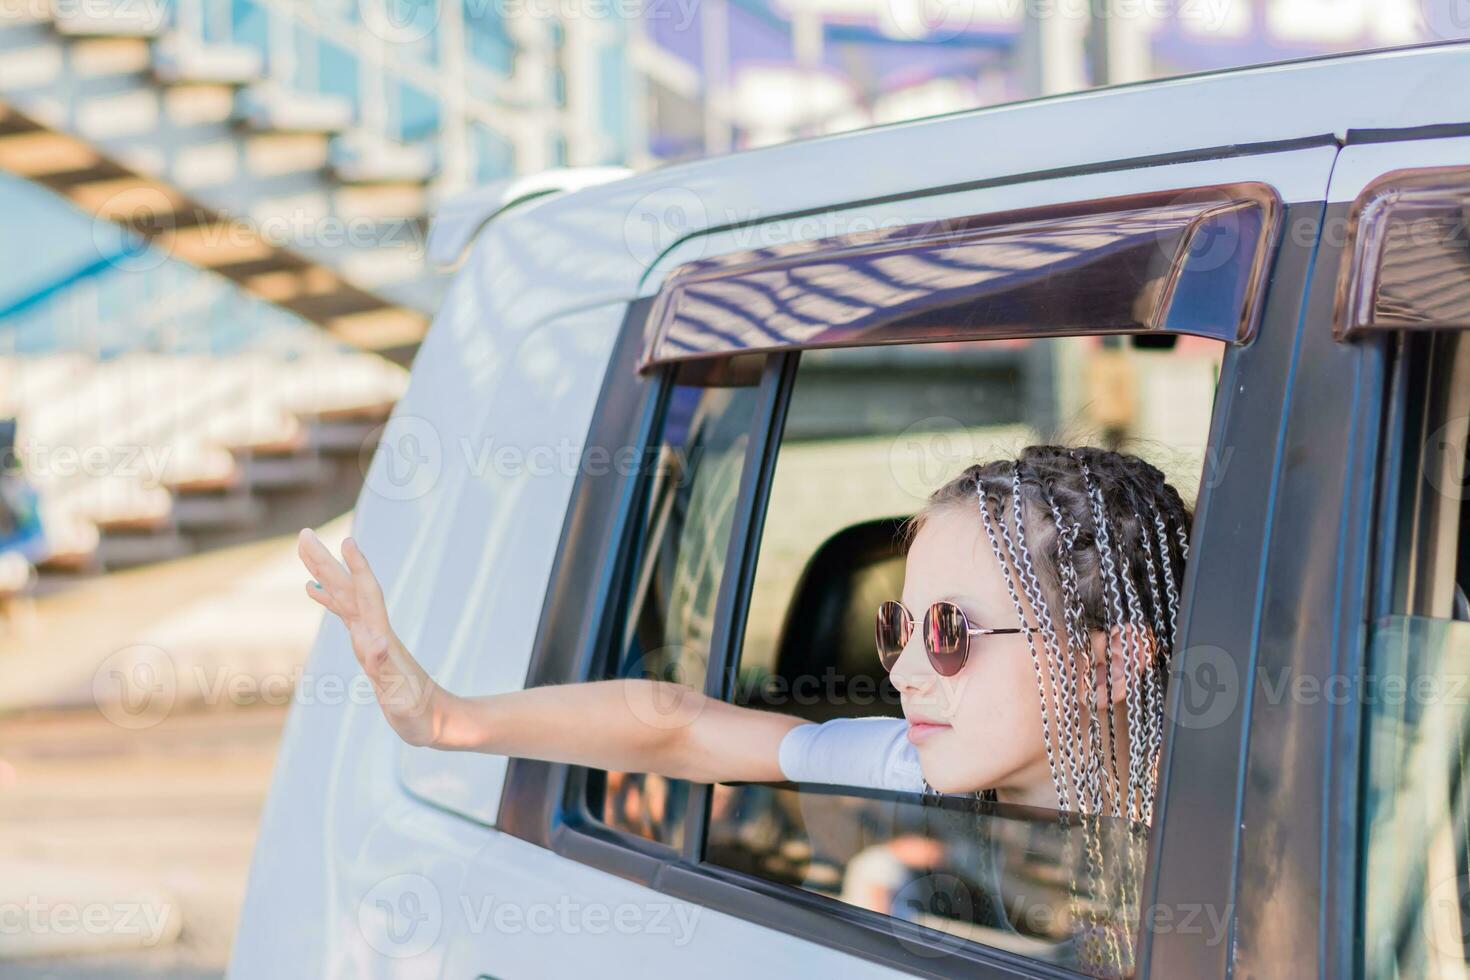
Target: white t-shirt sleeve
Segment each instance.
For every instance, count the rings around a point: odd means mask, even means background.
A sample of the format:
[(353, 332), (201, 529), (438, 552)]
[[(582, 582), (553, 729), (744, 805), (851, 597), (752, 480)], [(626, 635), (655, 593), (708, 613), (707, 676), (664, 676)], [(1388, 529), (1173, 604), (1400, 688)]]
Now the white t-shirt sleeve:
[(835, 719), (820, 724), (810, 723), (797, 726), (786, 733), (779, 747), (779, 765), (786, 778), (793, 782), (834, 784), (920, 793), (925, 785), (915, 746), (907, 740), (907, 721), (901, 718), (864, 717)]

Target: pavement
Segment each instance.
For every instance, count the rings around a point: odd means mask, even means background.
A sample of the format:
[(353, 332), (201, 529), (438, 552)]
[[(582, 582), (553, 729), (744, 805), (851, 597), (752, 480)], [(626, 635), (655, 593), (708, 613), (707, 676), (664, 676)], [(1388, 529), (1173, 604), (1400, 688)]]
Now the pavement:
[[(293, 686), (320, 626), (323, 612), (301, 592), (307, 575), (296, 556), (293, 534), (106, 575), (30, 601), (0, 627), (0, 977), (221, 977), (243, 894), (256, 825)], [(348, 514), (318, 530), (334, 550), (351, 528)]]
[[(93, 707), (135, 692), (125, 691), (136, 663), (150, 663), (174, 676), (173, 702), (177, 708), (216, 700), (223, 682), (265, 681), (293, 673), (304, 661), (320, 625), (323, 610), (304, 596), (302, 585), (309, 577), (296, 554), (295, 533), (104, 575), (18, 606), (10, 619), (0, 625), (0, 713), (56, 707)], [(334, 550), (350, 531), (350, 512), (316, 530)]]
[(225, 972), (259, 819), (286, 709), (263, 705), (240, 709), (179, 713), (147, 729), (121, 730), (96, 711), (47, 711), (0, 718), (0, 978), (220, 977)]

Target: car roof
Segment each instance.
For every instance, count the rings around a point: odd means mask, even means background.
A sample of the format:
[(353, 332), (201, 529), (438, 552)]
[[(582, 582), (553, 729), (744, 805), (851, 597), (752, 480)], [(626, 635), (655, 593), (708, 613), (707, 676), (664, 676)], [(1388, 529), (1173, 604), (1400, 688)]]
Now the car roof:
[[(1256, 150), (1269, 151), (1347, 140), (1349, 132), (1470, 123), (1456, 93), (1470, 92), (1470, 41), (1455, 41), (1315, 58), (1120, 85), (903, 121), (670, 164), (618, 180), (530, 202), (501, 216), (483, 230), (463, 273), (484, 276), (491, 309), (518, 318), (542, 319), (562, 311), (629, 299), (656, 288), (642, 279), (656, 260), (678, 241), (709, 230), (902, 198), (923, 187), (933, 194), (1010, 181), (1018, 175), (1060, 176), (1116, 167), (1121, 160), (1154, 163)], [(513, 285), (505, 282), (507, 265), (514, 267)]]

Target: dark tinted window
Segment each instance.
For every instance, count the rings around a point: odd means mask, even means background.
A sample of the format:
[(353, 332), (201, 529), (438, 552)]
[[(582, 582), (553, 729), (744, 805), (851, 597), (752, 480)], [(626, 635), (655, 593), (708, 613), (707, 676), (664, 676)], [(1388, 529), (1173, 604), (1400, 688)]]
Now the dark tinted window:
[[(628, 585), (612, 677), (648, 677), (678, 682), (703, 691), (716, 602), (726, 561), (734, 507), (752, 423), (757, 389), (753, 384), (710, 388), (675, 385), (669, 393), (662, 419), (653, 470), (647, 478), (637, 537), (637, 555)], [(650, 774), (593, 771), (589, 772), (589, 808), (610, 826), (679, 847), (688, 793), (687, 784)]]

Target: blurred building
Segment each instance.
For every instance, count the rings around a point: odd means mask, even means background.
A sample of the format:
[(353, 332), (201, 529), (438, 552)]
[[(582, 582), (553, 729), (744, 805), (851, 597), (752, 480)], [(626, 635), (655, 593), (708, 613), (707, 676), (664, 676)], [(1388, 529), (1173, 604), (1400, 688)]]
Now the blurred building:
[[(554, 167), (618, 164), (636, 167), (1112, 82), (1470, 34), (1467, 0), (351, 0), (0, 0), (0, 196), (9, 218), (0, 232), (0, 418), (14, 418), (15, 456), (37, 493), (52, 567), (119, 568), (318, 521), (349, 507), (361, 475), (353, 460), (391, 406), (446, 281), (425, 259), (427, 216), (451, 194)], [(169, 462), (149, 470), (106, 464), (99, 475), (70, 457), (115, 460), (127, 449)]]
[(648, 0), (652, 14), (639, 23), (649, 50), (635, 57), (638, 79), (647, 89), (649, 156), (659, 159), (715, 152), (1095, 86), (1330, 53), (1470, 35), (1470, 7), (1458, 0), (706, 0), (689, 6), (689, 23), (679, 21), (680, 7)]

